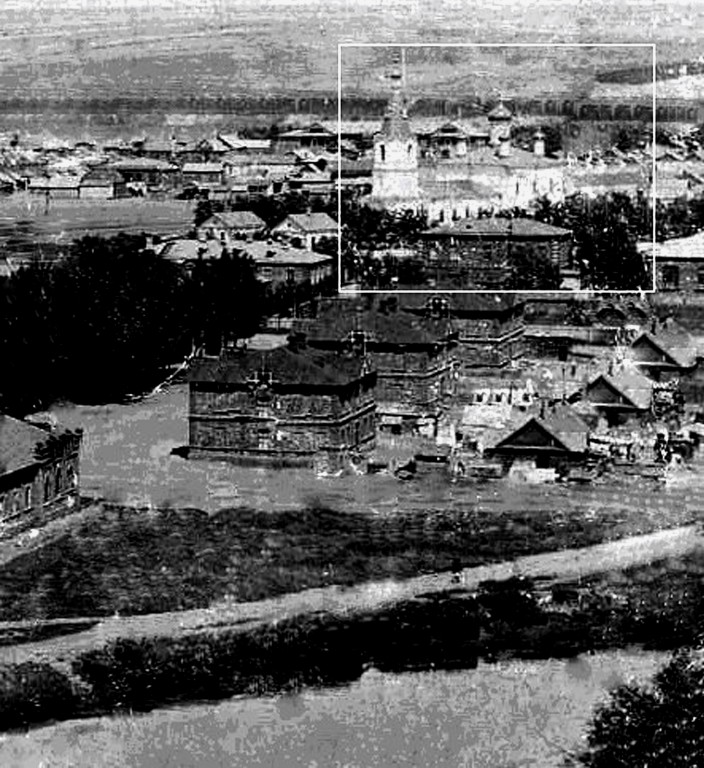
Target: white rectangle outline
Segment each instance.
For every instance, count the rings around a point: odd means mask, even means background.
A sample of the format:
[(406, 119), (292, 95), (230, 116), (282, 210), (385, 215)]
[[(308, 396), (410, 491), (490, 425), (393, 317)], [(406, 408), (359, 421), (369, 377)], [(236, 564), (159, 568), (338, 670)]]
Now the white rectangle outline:
[[(338, 151), (337, 195), (338, 231), (338, 294), (347, 295), (370, 294), (453, 294), (458, 293), (481, 294), (552, 294), (573, 296), (582, 295), (622, 294), (635, 295), (657, 293), (656, 238), (656, 186), (657, 182), (656, 163), (657, 82), (656, 77), (656, 43), (515, 43), (511, 44), (489, 43), (338, 43), (338, 121), (337, 125)], [(568, 48), (650, 48), (652, 52), (652, 171), (651, 191), (652, 217), (652, 288), (647, 290), (556, 290), (552, 291), (540, 290), (510, 290), (494, 291), (478, 289), (466, 290), (419, 289), (407, 290), (351, 290), (342, 288), (342, 248), (341, 193), (342, 189), (341, 170), (342, 144), (341, 136), (342, 110), (342, 48), (436, 48), (543, 48), (547, 47)]]

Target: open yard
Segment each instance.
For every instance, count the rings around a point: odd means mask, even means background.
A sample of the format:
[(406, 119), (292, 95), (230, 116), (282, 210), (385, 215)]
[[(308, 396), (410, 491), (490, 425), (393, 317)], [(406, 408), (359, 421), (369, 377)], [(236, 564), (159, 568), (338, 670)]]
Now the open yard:
[(37, 245), (65, 246), (85, 235), (112, 236), (122, 232), (130, 234), (150, 234), (159, 235), (186, 234), (193, 225), (194, 208), (192, 201), (128, 199), (120, 200), (52, 200), (48, 209), (43, 198), (18, 194), (8, 198), (0, 198), (0, 242), (8, 255), (26, 255), (36, 252)]

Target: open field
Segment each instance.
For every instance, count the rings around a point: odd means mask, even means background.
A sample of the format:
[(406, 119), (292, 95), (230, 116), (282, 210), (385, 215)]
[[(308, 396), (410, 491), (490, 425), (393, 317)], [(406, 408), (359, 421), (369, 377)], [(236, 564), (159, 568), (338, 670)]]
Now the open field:
[(138, 199), (112, 200), (52, 200), (48, 208), (43, 198), (17, 194), (0, 200), (0, 242), (8, 255), (25, 255), (35, 252), (36, 247), (46, 244), (58, 247), (67, 245), (85, 235), (113, 236), (121, 232), (132, 234), (146, 233), (160, 235), (187, 233), (193, 224), (193, 202), (170, 200), (161, 201)]

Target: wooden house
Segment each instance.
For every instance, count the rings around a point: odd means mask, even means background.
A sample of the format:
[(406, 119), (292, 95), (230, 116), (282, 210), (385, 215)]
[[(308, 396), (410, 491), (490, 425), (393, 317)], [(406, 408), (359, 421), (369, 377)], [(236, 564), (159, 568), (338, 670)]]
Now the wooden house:
[(233, 240), (240, 239), (263, 233), (266, 229), (266, 223), (252, 211), (240, 210), (215, 213), (198, 227), (198, 234), (206, 238), (216, 239), (224, 244), (228, 244)]
[(588, 453), (589, 426), (569, 405), (561, 403), (551, 407), (542, 403), (537, 412), (531, 414), (519, 415), (519, 422), (509, 425), (506, 429), (491, 437), (485, 449), (485, 455), (501, 460), (505, 467), (510, 467), (517, 460), (532, 460), (537, 468), (553, 468), (565, 463), (571, 464), (583, 461)]
[(127, 194), (125, 181), (122, 175), (117, 171), (107, 168), (98, 167), (91, 170), (83, 176), (80, 182), (80, 197), (86, 199), (112, 199), (123, 197)]
[(583, 390), (580, 408), (588, 418), (589, 411), (596, 416), (603, 417), (612, 428), (635, 420), (641, 422), (651, 417), (653, 405), (653, 381), (635, 370), (622, 370), (617, 372), (599, 374), (586, 384)]
[(267, 351), (243, 349), (224, 351), (219, 358), (198, 358), (189, 373), (189, 456), (196, 458), (215, 458), (256, 465), (312, 467), (327, 471), (338, 471), (356, 455), (373, 447), (375, 438), (376, 406), (374, 396), (376, 376), (363, 356), (310, 350), (299, 337), (288, 346)]
[(326, 213), (320, 212), (309, 212), (300, 214), (292, 214), (272, 228), (272, 234), (284, 235), (292, 240), (298, 240), (307, 248), (311, 249), (322, 239), (337, 239), (339, 230), (337, 222)]
[(270, 240), (266, 241), (241, 242), (238, 249), (233, 249), (233, 253), (239, 251), (253, 260), (258, 278), (265, 282), (293, 285), (308, 282), (312, 285), (316, 285), (333, 276), (334, 258), (320, 253), (316, 253), (305, 248), (294, 247), (287, 243), (278, 243)]

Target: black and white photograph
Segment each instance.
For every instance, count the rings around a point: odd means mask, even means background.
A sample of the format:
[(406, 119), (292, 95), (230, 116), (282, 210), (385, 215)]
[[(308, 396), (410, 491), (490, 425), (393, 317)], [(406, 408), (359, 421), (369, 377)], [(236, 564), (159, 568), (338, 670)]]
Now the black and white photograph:
[(0, 679), (0, 767), (19, 768), (695, 768), (704, 765), (704, 164), (704, 11), (694, 0), (325, 0), (6, 0), (0, 6)]

